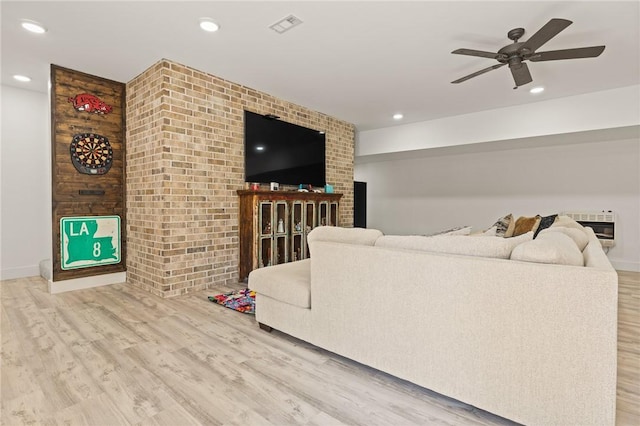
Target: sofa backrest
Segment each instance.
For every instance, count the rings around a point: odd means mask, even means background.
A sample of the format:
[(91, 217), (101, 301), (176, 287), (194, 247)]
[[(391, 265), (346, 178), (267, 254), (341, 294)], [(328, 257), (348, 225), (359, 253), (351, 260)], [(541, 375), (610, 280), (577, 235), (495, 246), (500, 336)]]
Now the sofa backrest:
[(356, 228), (346, 228), (331, 226), (320, 226), (313, 229), (307, 236), (307, 242), (309, 246), (310, 255), (313, 256), (313, 249), (315, 242), (321, 241), (336, 242), (348, 244), (363, 245), (373, 246), (378, 238), (382, 236), (382, 232), (376, 229)]
[(377, 239), (375, 246), (382, 247), (414, 250), (441, 253), (472, 256), (496, 258), (509, 259), (512, 251), (516, 246), (524, 242), (532, 240), (533, 236), (533, 232), (529, 232), (516, 237), (507, 238), (492, 236), (476, 236), (454, 235), (420, 236), (415, 235), (405, 236), (391, 235), (383, 236)]
[(533, 239), (533, 232), (509, 238), (489, 236), (445, 235), (428, 236), (408, 235), (384, 235), (379, 229), (345, 228), (329, 226), (320, 226), (315, 228), (308, 234), (307, 241), (312, 256), (315, 243), (320, 241), (410, 250), (459, 255), (506, 259), (512, 259), (518, 261), (580, 266), (609, 269), (613, 269), (600, 243), (592, 229), (581, 225), (567, 217), (565, 221), (557, 223), (542, 231)]

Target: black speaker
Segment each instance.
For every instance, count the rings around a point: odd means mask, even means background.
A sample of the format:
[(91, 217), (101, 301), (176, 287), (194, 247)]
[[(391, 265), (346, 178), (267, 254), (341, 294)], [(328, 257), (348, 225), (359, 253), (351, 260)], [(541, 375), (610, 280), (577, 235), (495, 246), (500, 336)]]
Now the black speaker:
[(367, 182), (362, 182), (354, 181), (354, 227), (366, 228), (367, 224)]

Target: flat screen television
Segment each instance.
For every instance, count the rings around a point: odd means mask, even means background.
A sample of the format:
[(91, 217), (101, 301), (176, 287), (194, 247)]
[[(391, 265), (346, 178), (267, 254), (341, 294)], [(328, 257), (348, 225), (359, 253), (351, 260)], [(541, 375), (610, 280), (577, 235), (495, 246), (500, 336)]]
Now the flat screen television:
[(324, 186), (326, 182), (325, 141), (325, 133), (248, 111), (244, 111), (245, 157), (245, 181), (262, 183), (273, 182), (291, 185), (308, 184), (320, 187)]

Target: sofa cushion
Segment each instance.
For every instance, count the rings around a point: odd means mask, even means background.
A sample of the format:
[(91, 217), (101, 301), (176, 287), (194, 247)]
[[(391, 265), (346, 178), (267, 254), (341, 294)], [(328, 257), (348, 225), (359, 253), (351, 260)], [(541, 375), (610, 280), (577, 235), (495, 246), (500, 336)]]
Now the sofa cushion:
[(558, 226), (574, 228), (579, 229), (585, 232), (585, 228), (579, 223), (570, 217), (565, 215), (559, 215), (552, 225), (549, 227), (558, 227)]
[(469, 236), (451, 235), (427, 237), (421, 236), (397, 236), (389, 235), (378, 238), (375, 244), (378, 247), (382, 247), (406, 249), (451, 254), (508, 259), (514, 247), (533, 238), (533, 233), (530, 232), (517, 237), (509, 238), (490, 236), (479, 238), (474, 238)]
[(572, 238), (581, 252), (587, 245), (589, 241), (587, 234), (585, 231), (575, 228), (566, 227), (562, 226), (554, 226), (542, 231), (539, 235), (545, 234), (551, 232), (560, 232)]
[(505, 236), (507, 237), (518, 236), (526, 233), (531, 231), (535, 233), (539, 225), (541, 218), (538, 214), (537, 216), (529, 217), (521, 216), (516, 220), (515, 225), (511, 234), (507, 233)]
[(536, 239), (521, 244), (514, 248), (510, 259), (528, 262), (579, 266), (584, 266), (584, 258), (573, 239), (561, 232), (541, 232)]
[(311, 257), (313, 254), (313, 246), (316, 241), (324, 241), (344, 243), (348, 244), (365, 245), (373, 246), (376, 240), (384, 234), (380, 231), (375, 229), (357, 228), (346, 228), (330, 226), (320, 226), (315, 228), (307, 235), (307, 240)]
[[(249, 274), (248, 283), (249, 288), (259, 294), (296, 306), (304, 308), (310, 308), (311, 304), (310, 277), (310, 259), (306, 259), (298, 261), (262, 268), (255, 269)], [(258, 303), (256, 309), (260, 308)]]

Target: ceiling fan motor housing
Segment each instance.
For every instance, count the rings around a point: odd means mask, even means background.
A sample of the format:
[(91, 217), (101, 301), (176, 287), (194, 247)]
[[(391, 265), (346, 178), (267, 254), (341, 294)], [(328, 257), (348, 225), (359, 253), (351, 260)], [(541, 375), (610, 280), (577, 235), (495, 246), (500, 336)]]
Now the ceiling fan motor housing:
[(504, 47), (498, 51), (498, 55), (497, 60), (502, 63), (508, 63), (511, 65), (515, 60), (519, 63), (524, 59), (527, 59), (523, 56), (529, 53), (527, 49), (521, 49), (523, 42), (515, 42)]

